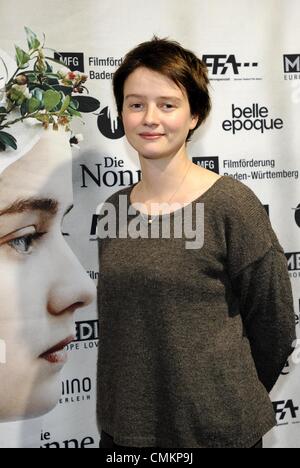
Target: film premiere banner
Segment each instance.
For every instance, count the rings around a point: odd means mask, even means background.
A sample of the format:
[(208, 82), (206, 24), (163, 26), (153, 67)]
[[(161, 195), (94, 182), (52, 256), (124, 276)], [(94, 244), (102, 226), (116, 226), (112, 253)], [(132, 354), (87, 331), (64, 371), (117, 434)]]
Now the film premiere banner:
[[(13, 60), (15, 54), (14, 43), (26, 49), (24, 26), (31, 28), (41, 38), (45, 35), (51, 56), (64, 61), (69, 70), (87, 75), (89, 92), (101, 105), (73, 124), (74, 133), (84, 134), (84, 140), (70, 151), (64, 141), (42, 141), (53, 158), (42, 161), (35, 149), (27, 151), (0, 174), (0, 210), (8, 199), (15, 202), (24, 188), (62, 199), (67, 211), (72, 202), (75, 207), (64, 218), (62, 226), (64, 238), (59, 244), (55, 233), (39, 238), (37, 233), (25, 229), (35, 224), (29, 211), (22, 215), (17, 228), (11, 226), (12, 218), (0, 222), (0, 235), (6, 240), (0, 243), (0, 447), (91, 448), (100, 446), (95, 414), (96, 362), (99, 333), (94, 292), (98, 276), (96, 231), (99, 206), (110, 194), (138, 181), (141, 175), (137, 158), (125, 140), (122, 125), (116, 114), (111, 87), (113, 73), (127, 50), (155, 35), (177, 40), (203, 58), (209, 69), (213, 107), (209, 120), (195, 135), (188, 148), (192, 161), (220, 174), (236, 178), (249, 186), (264, 204), (287, 257), (294, 296), (295, 319), (299, 330), (300, 300), (300, 192), (299, 176), (300, 62), (299, 1), (247, 1), (190, 0), (184, 4), (178, 0), (128, 1), (62, 1), (27, 0), (26, 4), (13, 0), (0, 3), (0, 50)], [(265, 437), (265, 447), (300, 447), (300, 370), (296, 351), (287, 364), (271, 396), (279, 425)], [(50, 371), (42, 356), (58, 344), (65, 344), (66, 358), (62, 365)], [(61, 313), (49, 321), (49, 303), (60, 311), (77, 301), (79, 297), (85, 297), (85, 306), (66, 320)], [(0, 75), (2, 88), (6, 70), (2, 65)], [(6, 236), (21, 229), (19, 238)], [(34, 254), (24, 258), (30, 249)], [(48, 229), (43, 225), (40, 234)]]

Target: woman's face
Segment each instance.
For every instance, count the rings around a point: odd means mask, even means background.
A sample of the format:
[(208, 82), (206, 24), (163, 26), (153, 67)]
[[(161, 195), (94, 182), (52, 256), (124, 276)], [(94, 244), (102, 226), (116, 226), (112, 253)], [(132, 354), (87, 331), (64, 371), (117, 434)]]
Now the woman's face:
[(187, 137), (189, 130), (194, 129), (199, 118), (191, 115), (189, 103), (186, 92), (165, 76), (144, 67), (140, 67), (130, 74), (124, 84), (124, 99), (122, 115), (125, 132), (129, 142), (143, 157), (154, 159), (173, 156), (185, 147)]
[(32, 150), (5, 170), (0, 177), (0, 336), (3, 362), (3, 353), (5, 349), (5, 363), (0, 363), (0, 421), (5, 421), (36, 417), (49, 411), (56, 405), (61, 394), (59, 373), (66, 361), (66, 353), (63, 349), (74, 337), (74, 311), (91, 303), (95, 296), (95, 287), (68, 246), (62, 234), (64, 217), (70, 209), (73, 203), (71, 152), (65, 135), (48, 130)]

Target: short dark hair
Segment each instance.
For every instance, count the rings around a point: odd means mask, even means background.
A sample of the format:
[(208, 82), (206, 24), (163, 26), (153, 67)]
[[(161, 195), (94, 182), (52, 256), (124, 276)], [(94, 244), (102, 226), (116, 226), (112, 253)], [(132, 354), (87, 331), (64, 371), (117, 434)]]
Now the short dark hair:
[(130, 74), (140, 67), (145, 67), (162, 74), (174, 81), (179, 87), (184, 88), (187, 94), (192, 115), (200, 117), (194, 130), (190, 130), (187, 139), (188, 140), (196, 129), (203, 123), (210, 113), (211, 107), (211, 102), (208, 87), (209, 83), (207, 67), (204, 62), (197, 57), (194, 53), (189, 50), (183, 48), (178, 42), (167, 39), (161, 39), (155, 36), (152, 40), (142, 43), (128, 53), (126, 55), (122, 63), (115, 73), (113, 79), (113, 89), (119, 116), (122, 119), (122, 113), (124, 97), (124, 85), (126, 80)]

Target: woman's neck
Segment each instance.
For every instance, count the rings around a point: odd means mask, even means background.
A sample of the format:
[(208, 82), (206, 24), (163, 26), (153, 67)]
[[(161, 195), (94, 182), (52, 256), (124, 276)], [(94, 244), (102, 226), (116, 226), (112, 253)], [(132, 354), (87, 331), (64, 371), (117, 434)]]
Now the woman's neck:
[(157, 159), (146, 158), (139, 155), (142, 173), (142, 179), (139, 185), (139, 191), (143, 193), (143, 197), (154, 199), (159, 202), (165, 201), (170, 195), (181, 183), (185, 174), (193, 163), (188, 158), (186, 151), (182, 151), (173, 156)]

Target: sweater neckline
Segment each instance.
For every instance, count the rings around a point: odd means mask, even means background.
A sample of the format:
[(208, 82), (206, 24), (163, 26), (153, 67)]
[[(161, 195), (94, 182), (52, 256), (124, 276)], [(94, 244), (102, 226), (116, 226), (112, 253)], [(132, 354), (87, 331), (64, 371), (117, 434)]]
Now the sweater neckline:
[[(221, 181), (225, 180), (226, 176), (222, 176), (213, 183), (208, 189), (195, 199), (190, 202), (183, 207), (169, 213), (150, 216), (154, 219), (163, 219), (164, 217), (171, 216), (171, 217), (181, 212), (186, 208), (199, 202), (215, 191)], [(129, 191), (128, 202), (130, 207), (133, 207), (131, 200), (131, 194), (134, 188), (137, 184), (138, 182), (134, 183), (129, 189)], [(143, 217), (149, 217), (149, 214), (135, 209), (137, 213), (141, 215)]]

